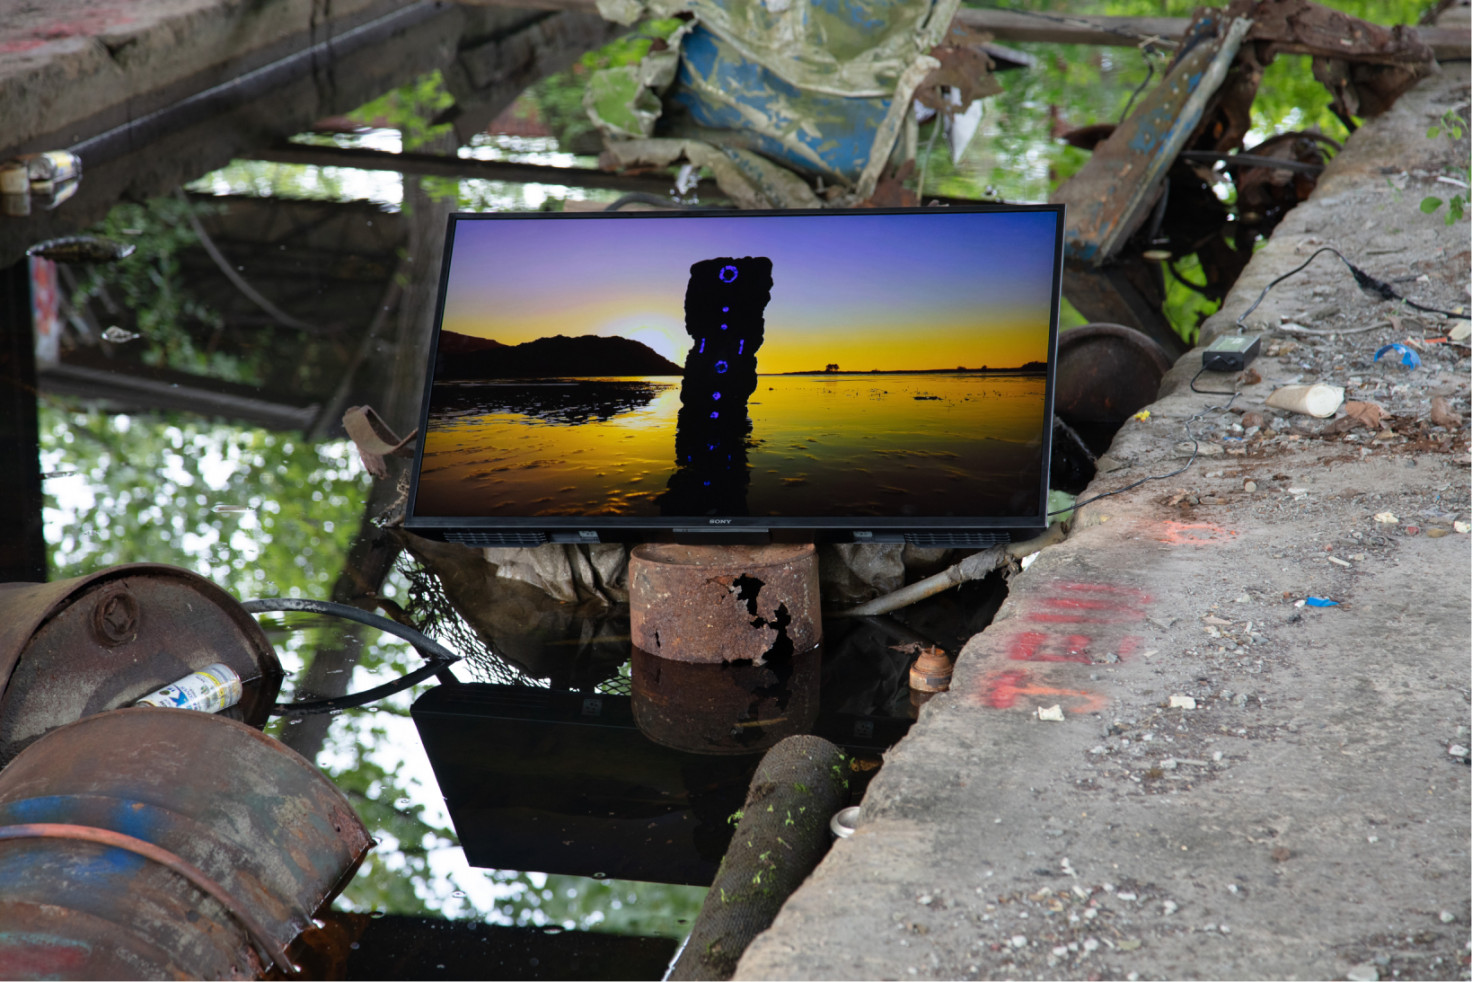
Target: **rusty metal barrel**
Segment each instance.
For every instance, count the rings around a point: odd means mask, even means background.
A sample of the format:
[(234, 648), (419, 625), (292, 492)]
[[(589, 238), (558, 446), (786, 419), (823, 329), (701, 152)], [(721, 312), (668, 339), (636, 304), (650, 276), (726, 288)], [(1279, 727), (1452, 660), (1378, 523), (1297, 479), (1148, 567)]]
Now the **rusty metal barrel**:
[(663, 745), (697, 753), (734, 754), (764, 750), (787, 736), (808, 731), (817, 717), (821, 629), (821, 611), (816, 553), (812, 544), (713, 547), (645, 543), (632, 550), (629, 571), (631, 633), (634, 649), (631, 665), (632, 706), (636, 724), (647, 737)]
[(244, 691), (240, 704), (224, 713), (258, 727), (264, 724), (279, 691), (283, 674), (277, 656), (261, 628), (233, 597), (209, 581), (187, 570), (160, 564), (126, 564), (81, 577), (40, 584), (0, 583), (0, 766), (46, 731), (98, 712), (128, 706), (149, 693), (214, 663), (225, 663), (241, 677)]
[(710, 663), (749, 661), (760, 664), (773, 649), (786, 645), (799, 652), (811, 649), (821, 641), (821, 609), (816, 552), (812, 544), (710, 547), (658, 543), (639, 545), (632, 551), (629, 568), (631, 634), (635, 646), (661, 658)]
[(134, 708), (98, 713), (54, 730), (28, 746), (0, 774), (0, 978), (258, 978), (273, 961), (283, 974), (293, 974), (285, 950), (351, 878), (371, 843), (344, 795), (318, 769), (279, 742), (238, 721), (186, 709)]

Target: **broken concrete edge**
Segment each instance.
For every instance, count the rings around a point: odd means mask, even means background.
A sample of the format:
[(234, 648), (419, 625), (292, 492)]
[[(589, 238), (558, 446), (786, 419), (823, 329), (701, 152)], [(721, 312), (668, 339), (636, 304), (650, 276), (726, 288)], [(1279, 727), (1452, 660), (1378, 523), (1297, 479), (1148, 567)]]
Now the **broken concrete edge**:
[[(1078, 672), (1099, 661), (1087, 651), (1091, 638), (1080, 637), (1074, 652), (1071, 622), (1105, 617), (1110, 623), (1148, 622), (1163, 632), (1172, 627), (1147, 615), (1149, 580), (1138, 575), (1166, 558), (1190, 569), (1190, 551), (1210, 541), (1226, 549), (1239, 533), (1215, 524), (1161, 523), (1159, 495), (1141, 492), (1087, 508), (1066, 544), (1047, 551), (1019, 578), (991, 626), (971, 638), (958, 657), (952, 690), (929, 701), (907, 737), (886, 754), (885, 765), (869, 789), (855, 836), (835, 849), (774, 922), (773, 928), (755, 941), (737, 971), (736, 978), (896, 977), (896, 964), (918, 967), (922, 977), (951, 977), (970, 961), (966, 977), (1034, 977), (1007, 969), (1007, 938), (996, 925), (977, 925), (975, 896), (1003, 904), (1004, 884), (979, 879), (1012, 868), (1011, 887), (1027, 879), (1020, 867), (1047, 865), (1020, 858), (1024, 845), (1040, 849), (1037, 827), (1025, 821), (993, 830), (987, 814), (943, 810), (956, 801), (996, 800), (998, 817), (1011, 797), (1013, 812), (1027, 811), (1030, 792), (1057, 791), (1058, 782), (1041, 769), (1059, 757), (1059, 732), (1069, 732), (1067, 753), (1088, 752), (1089, 730), (1112, 712), (1180, 713), (1190, 705), (1175, 686), (1166, 689), (1148, 704), (1133, 702), (1119, 684), (1077, 683)], [(1466, 82), (1441, 77), (1412, 90), (1386, 121), (1368, 124), (1352, 138), (1329, 180), (1284, 222), (1203, 333), (1202, 343), (1234, 329), (1236, 317), (1276, 275), (1302, 261), (1312, 249), (1297, 250), (1313, 229), (1323, 227), (1339, 201), (1383, 189), (1378, 163), (1406, 158), (1394, 141), (1466, 95)], [(1171, 943), (1152, 935), (1162, 952), (1138, 966), (1145, 975), (1180, 976), (1182, 950), (1191, 953), (1191, 975), (1237, 977), (1242, 971), (1239, 952), (1203, 951)], [(1161, 421), (1183, 418), (1209, 400), (1182, 388), (1202, 365), (1199, 350), (1182, 357), (1151, 409)], [(1335, 960), (1355, 961), (1340, 943), (1303, 953), (1296, 945), (1270, 957), (1315, 966), (1302, 974), (1334, 973)], [(1140, 423), (1128, 422), (1123, 433), (1124, 446), (1147, 447), (1159, 458), (1146, 467), (1154, 475), (1179, 466), (1168, 455), (1168, 444)], [(1078, 838), (1051, 851), (1079, 863), (1121, 854), (1109, 843)], [(965, 846), (973, 857), (985, 856), (970, 882), (936, 858)], [(1067, 730), (1042, 726), (1028, 707), (1056, 703), (1078, 724)], [(1145, 551), (1123, 567), (1109, 557), (1109, 545)], [(1123, 482), (1101, 472), (1079, 500)], [(1145, 817), (1125, 801), (1116, 807), (1125, 819)], [(1226, 845), (1195, 860), (1195, 864), (1219, 862)], [(1049, 805), (1067, 835), (1066, 806)], [(1034, 967), (1044, 977), (1068, 977), (1063, 969)], [(1400, 201), (1409, 222), (1418, 217), (1414, 202)], [(961, 925), (949, 936), (937, 937), (941, 924)], [(1132, 650), (1126, 653), (1144, 660), (1158, 652)], [(1438, 224), (1426, 235), (1451, 238)], [(1198, 760), (1172, 757), (1173, 764), (1199, 765)], [(926, 765), (943, 745), (943, 763)], [(1272, 864), (1292, 854), (1274, 849)], [(1064, 857), (1062, 875), (1076, 876)], [(1215, 906), (1202, 903), (1203, 916), (1212, 915)], [(1129, 952), (1141, 947), (1139, 937), (1130, 940)], [(1233, 863), (1244, 860), (1241, 851), (1229, 854)], [(1095, 966), (1106, 975), (1123, 971)], [(1167, 900), (1167, 917), (1178, 904)], [(1034, 868), (1034, 875), (1060, 875)], [(1390, 206), (1388, 194), (1375, 204)], [(932, 933), (923, 943), (914, 935)], [(1042, 943), (1024, 938), (1025, 947)]]
[(392, 0), (340, 0), (332, 5), (331, 20), (321, 20), (318, 4), (305, 0), (275, 0), (262, 4), (222, 4), (215, 0), (157, 0), (84, 16), (66, 4), (49, 5), (39, 24), (10, 26), (0, 38), (0, 105), (6, 144), (0, 156), (28, 150), (57, 149), (149, 113), (189, 95), (239, 77), (308, 46), (324, 42), (378, 18), (396, 14), (405, 6)]
[[(1219, 337), (1241, 333), (1271, 335), (1285, 315), (1276, 293), (1292, 284), (1289, 278), (1274, 286), (1274, 281), (1304, 261), (1319, 245), (1334, 245), (1357, 265), (1373, 267), (1374, 263), (1359, 254), (1357, 243), (1329, 243), (1314, 234), (1302, 207), (1289, 212), (1271, 238), (1253, 256), (1220, 309), (1203, 321), (1195, 347), (1181, 356), (1163, 378), (1157, 397), (1162, 399), (1183, 390), (1202, 367), (1202, 351)], [(1311, 201), (1321, 201), (1367, 194), (1362, 181), (1363, 158), (1391, 159), (1409, 149), (1397, 144), (1392, 124), (1383, 117), (1368, 121), (1347, 139), (1343, 149), (1331, 159), (1320, 176)], [(1427, 127), (1439, 120), (1449, 99), (1444, 91), (1454, 77), (1445, 72), (1424, 82), (1401, 97), (1400, 113), (1413, 113), (1425, 119)], [(1346, 289), (1353, 289), (1353, 279), (1333, 255), (1324, 255), (1302, 272), (1309, 275), (1320, 262), (1327, 268), (1338, 267)], [(1416, 211), (1415, 203), (1408, 199), (1402, 203), (1409, 220)], [(1238, 325), (1237, 321), (1261, 296), (1261, 303)], [(1392, 158), (1376, 151), (1381, 143)], [(1428, 151), (1436, 145), (1428, 138)], [(1088, 497), (1092, 488), (1079, 497)]]

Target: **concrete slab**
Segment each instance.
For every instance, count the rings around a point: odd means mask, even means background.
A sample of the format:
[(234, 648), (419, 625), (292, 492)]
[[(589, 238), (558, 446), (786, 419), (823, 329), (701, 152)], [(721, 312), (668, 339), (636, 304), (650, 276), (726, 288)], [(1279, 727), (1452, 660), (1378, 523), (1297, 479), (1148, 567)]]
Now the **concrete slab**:
[[(1441, 332), (1454, 322), (1365, 298), (1338, 260), (1326, 255), (1272, 292), (1247, 323), (1269, 329), (1258, 382), (1236, 397), (1191, 392), (1200, 352), (1184, 356), (1146, 419), (1126, 424), (1089, 492), (1122, 491), (1083, 508), (1073, 534), (1015, 577), (999, 618), (960, 653), (952, 691), (929, 701), (911, 734), (890, 755), (867, 795), (856, 835), (840, 842), (742, 959), (736, 978), (1467, 978), (1472, 911), (1467, 736), (1471, 693), (1468, 536), (1452, 529), (1469, 518), (1467, 347), (1423, 344), (1423, 368), (1408, 373), (1371, 360), (1378, 344)], [(1310, 201), (1290, 214), (1205, 333), (1226, 331), (1266, 285), (1326, 243), (1428, 307), (1466, 306), (1469, 265), (1466, 221), (1450, 228), (1417, 209), (1441, 168), (1467, 160), (1467, 144), (1426, 138), (1429, 124), (1469, 98), (1464, 65), (1429, 79), (1349, 140)], [(1317, 379), (1349, 387), (1349, 397), (1383, 405), (1387, 423), (1346, 436), (1262, 404), (1276, 385)], [(1125, 487), (1186, 465), (1193, 437), (1204, 450), (1184, 473)], [(1453, 425), (1431, 424), (1431, 399), (1440, 397)], [(1198, 388), (1231, 390), (1232, 376), (1215, 375)], [(1042, 721), (1037, 710), (1060, 706), (1063, 722)], [(1338, 601), (1334, 607), (1298, 606), (1310, 595)]]
[[(124, 120), (146, 114), (180, 97), (179, 85), (187, 84), (191, 93), (232, 78), (290, 50), (319, 43), (370, 18), (404, 6), (382, 0), (335, 0), (330, 5), (308, 0), (21, 0), (7, 5), (0, 32), (0, 151), (62, 148)], [(42, 146), (35, 141), (49, 136), (51, 144)]]

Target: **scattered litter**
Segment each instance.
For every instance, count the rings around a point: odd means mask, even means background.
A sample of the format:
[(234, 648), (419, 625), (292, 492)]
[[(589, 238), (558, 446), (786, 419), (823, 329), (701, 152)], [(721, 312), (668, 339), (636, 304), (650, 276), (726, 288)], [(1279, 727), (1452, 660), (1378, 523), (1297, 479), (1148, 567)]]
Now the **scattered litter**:
[(1407, 345), (1399, 343), (1391, 343), (1380, 348), (1375, 354), (1373, 360), (1378, 363), (1387, 353), (1394, 352), (1400, 355), (1399, 363), (1406, 368), (1415, 369), (1421, 366), (1420, 357)]
[(1345, 977), (1350, 982), (1379, 982), (1379, 973), (1377, 967), (1370, 963), (1359, 963), (1350, 968)]
[(1148, 420), (1151, 416), (1151, 412), (1147, 409), (1145, 410), (1141, 410), (1134, 414), (1132, 418), (1138, 421), (1143, 421)]
[(1328, 558), (1329, 562), (1345, 567), (1353, 567), (1351, 562), (1335, 557), (1331, 556), (1326, 558)]
[(140, 333), (133, 332), (114, 325), (105, 329), (101, 335), (102, 339), (110, 343), (119, 344), (125, 343), (143, 337)]
[(1297, 602), (1294, 606), (1301, 607), (1306, 605), (1312, 607), (1327, 607), (1338, 606), (1340, 602), (1329, 599), (1311, 596)]
[(1196, 700), (1192, 696), (1184, 694), (1174, 694), (1170, 697), (1169, 704), (1169, 708), (1193, 709), (1197, 708)]
[(1037, 716), (1040, 721), (1049, 721), (1064, 722), (1064, 716), (1061, 708), (1061, 704), (1056, 704), (1049, 708), (1037, 707)]
[(1292, 385), (1279, 388), (1267, 397), (1266, 404), (1271, 407), (1322, 418), (1332, 416), (1344, 402), (1344, 391), (1342, 387), (1319, 383), (1308, 385)]
[(1443, 923), (1454, 923), (1456, 920), (1456, 916), (1451, 911), (1444, 910), (1439, 913), (1439, 920)]
[(1448, 400), (1443, 396), (1436, 396), (1431, 399), (1430, 408), (1430, 420), (1433, 425), (1454, 428), (1458, 427), (1460, 422), (1459, 417), (1451, 409)]
[(1146, 658), (1150, 658), (1158, 653), (1158, 649), (1150, 649), (1141, 653), (1141, 657)]
[(1379, 523), (1386, 524), (1396, 524), (1399, 520), (1395, 514), (1386, 510), (1385, 512), (1378, 513), (1374, 516), (1374, 520)]
[(1463, 745), (1453, 743), (1449, 745), (1447, 751), (1450, 756), (1456, 757), (1465, 760), (1472, 755), (1472, 750)]
[(1448, 333), (1448, 337), (1455, 342), (1463, 342), (1468, 340), (1472, 335), (1472, 323), (1464, 322), (1451, 329)]
[(1333, 421), (1323, 432), (1328, 433), (1339, 433), (1346, 432), (1358, 426), (1377, 431), (1381, 428), (1382, 419), (1386, 414), (1383, 407), (1377, 403), (1351, 400), (1344, 404), (1346, 415)]
[(1453, 526), (1455, 531), (1462, 534), (1466, 534), (1472, 531), (1472, 524), (1461, 521), (1454, 521)]

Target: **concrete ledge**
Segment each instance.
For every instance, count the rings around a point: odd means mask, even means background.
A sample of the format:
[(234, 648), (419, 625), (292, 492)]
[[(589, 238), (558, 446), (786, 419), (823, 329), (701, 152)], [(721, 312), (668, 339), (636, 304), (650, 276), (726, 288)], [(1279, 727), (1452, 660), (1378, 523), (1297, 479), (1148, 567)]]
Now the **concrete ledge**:
[[(1232, 406), (1263, 415), (1263, 429), (1251, 435), (1225, 396), (1195, 394), (1183, 383), (1201, 366), (1199, 352), (1183, 357), (1147, 419), (1125, 425), (1087, 497), (1183, 467), (1194, 435), (1205, 449), (1187, 471), (1084, 506), (1073, 535), (1015, 578), (998, 619), (960, 653), (951, 692), (931, 700), (869, 789), (856, 835), (839, 843), (741, 960), (736, 978), (1315, 978), (1466, 977), (1471, 873), (1468, 766), (1448, 748), (1467, 745), (1470, 548), (1451, 523), (1469, 519), (1469, 372), (1465, 350), (1427, 344), (1422, 368), (1409, 373), (1370, 361), (1376, 343), (1421, 331), (1401, 308), (1364, 297), (1338, 259), (1324, 257), (1274, 290), (1253, 317), (1274, 326), (1271, 351), (1252, 365), (1262, 376)], [(1468, 151), (1424, 136), (1444, 108), (1467, 103), (1465, 72), (1432, 77), (1352, 138), (1311, 200), (1294, 211), (1252, 263), (1205, 336), (1226, 330), (1269, 282), (1326, 243), (1425, 304), (1466, 305), (1469, 264), (1466, 222), (1451, 229), (1417, 209), (1435, 171)], [(1321, 421), (1276, 414), (1262, 400), (1275, 385), (1321, 379), (1350, 387), (1351, 397), (1382, 402), (1397, 429), (1325, 436)], [(1297, 336), (1277, 329), (1280, 315), (1344, 333)], [(1439, 430), (1428, 422), (1432, 397), (1444, 399), (1457, 423)], [(1057, 705), (1064, 721), (1043, 722), (1036, 710)], [(1310, 595), (1338, 601), (1334, 607), (1297, 606)], [(1201, 388), (1231, 387), (1229, 376)]]

